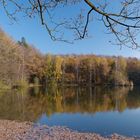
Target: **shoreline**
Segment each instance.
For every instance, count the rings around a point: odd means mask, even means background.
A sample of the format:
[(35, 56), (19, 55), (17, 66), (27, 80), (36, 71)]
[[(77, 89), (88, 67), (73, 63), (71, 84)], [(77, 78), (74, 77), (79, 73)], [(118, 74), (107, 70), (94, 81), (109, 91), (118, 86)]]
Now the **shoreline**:
[(65, 127), (57, 126), (50, 127), (46, 125), (34, 125), (34, 123), (28, 122), (24, 122), (5, 120), (0, 120), (0, 140), (138, 140), (138, 139), (140, 140), (140, 138), (129, 137), (123, 136), (117, 134), (113, 134), (110, 136), (104, 137), (98, 134), (94, 133), (82, 133), (75, 131)]

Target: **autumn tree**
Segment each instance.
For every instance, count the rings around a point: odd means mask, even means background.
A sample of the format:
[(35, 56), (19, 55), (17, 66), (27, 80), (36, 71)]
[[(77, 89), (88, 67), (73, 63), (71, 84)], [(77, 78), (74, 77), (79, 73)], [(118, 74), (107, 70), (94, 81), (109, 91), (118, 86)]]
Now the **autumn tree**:
[(102, 82), (100, 83), (105, 84), (109, 83), (108, 82), (109, 77), (110, 67), (108, 62), (106, 58), (104, 58), (106, 57), (102, 58), (100, 63), (98, 67), (98, 68), (100, 72), (99, 71), (100, 78)]
[(54, 75), (54, 79), (57, 81), (61, 81), (62, 79), (62, 68), (63, 58), (61, 56), (57, 56), (54, 58), (53, 67)]
[(18, 80), (20, 80), (21, 75), (20, 70), (21, 59), (20, 56), (20, 51), (18, 45), (9, 37), (1, 30), (0, 31), (0, 81), (7, 85), (11, 86), (15, 84)]
[(128, 58), (127, 63), (127, 72), (129, 80), (134, 82), (134, 84), (139, 85), (140, 85), (140, 61), (136, 58)]
[(67, 56), (63, 59), (65, 59), (65, 78), (66, 76), (65, 80), (70, 82), (74, 82), (73, 83), (77, 81), (78, 83), (79, 77), (78, 75), (79, 71), (78, 73), (79, 68), (78, 61), (78, 57), (72, 56)]
[(53, 76), (53, 56), (49, 54), (48, 53), (45, 57), (45, 78), (46, 82), (50, 82), (48, 81), (52, 80)]
[(45, 64), (44, 66), (45, 61), (43, 55), (36, 49), (32, 46), (29, 47), (24, 49), (26, 50), (24, 51), (26, 55), (25, 60), (25, 68), (27, 75), (27, 79), (28, 77), (29, 81), (34, 83), (35, 78), (39, 78), (38, 79), (41, 84), (43, 78), (45, 74)]

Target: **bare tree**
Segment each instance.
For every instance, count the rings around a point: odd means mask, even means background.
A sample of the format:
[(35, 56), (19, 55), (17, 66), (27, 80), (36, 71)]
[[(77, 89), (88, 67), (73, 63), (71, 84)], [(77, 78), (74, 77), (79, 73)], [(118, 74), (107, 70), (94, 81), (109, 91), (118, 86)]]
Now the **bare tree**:
[[(117, 45), (124, 46), (135, 49), (139, 48), (138, 40), (140, 25), (140, 0), (116, 0), (112, 1), (108, 0), (25, 0), (27, 1), (19, 0), (0, 0), (0, 3), (3, 7), (6, 13), (9, 18), (16, 21), (20, 12), (23, 16), (27, 16), (31, 18), (38, 17), (40, 18), (41, 23), (46, 29), (48, 33), (52, 40), (57, 41), (62, 41), (69, 42), (69, 35), (65, 34), (66, 31), (72, 31), (72, 35), (71, 38), (74, 37), (72, 40), (78, 39), (82, 39), (88, 37), (88, 32), (89, 22), (91, 21), (90, 16), (92, 14), (94, 18), (100, 20), (104, 25), (107, 30), (111, 33), (115, 35)], [(72, 5), (75, 9), (74, 16), (68, 16), (67, 12), (72, 12), (67, 10)], [(82, 5), (81, 8), (85, 8), (84, 12), (80, 9), (80, 5)], [(62, 11), (63, 8), (63, 13)]]

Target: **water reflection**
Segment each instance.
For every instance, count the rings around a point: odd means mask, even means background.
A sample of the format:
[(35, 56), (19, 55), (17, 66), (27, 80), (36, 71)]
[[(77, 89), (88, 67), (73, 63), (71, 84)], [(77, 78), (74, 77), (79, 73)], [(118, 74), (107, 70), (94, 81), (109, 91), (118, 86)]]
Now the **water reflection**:
[(57, 87), (56, 85), (52, 85), (45, 88), (40, 88), (38, 87), (29, 89), (24, 91), (23, 90), (19, 91), (10, 91), (0, 92), (0, 119), (6, 119), (15, 120), (40, 122), (41, 124), (56, 125), (64, 125), (76, 130), (83, 131), (88, 131), (92, 132), (92, 131), (103, 134), (110, 134), (116, 132), (121, 134), (130, 135), (140, 135), (140, 120), (138, 116), (140, 115), (140, 96), (138, 87), (133, 89), (124, 87), (120, 88), (92, 87)]

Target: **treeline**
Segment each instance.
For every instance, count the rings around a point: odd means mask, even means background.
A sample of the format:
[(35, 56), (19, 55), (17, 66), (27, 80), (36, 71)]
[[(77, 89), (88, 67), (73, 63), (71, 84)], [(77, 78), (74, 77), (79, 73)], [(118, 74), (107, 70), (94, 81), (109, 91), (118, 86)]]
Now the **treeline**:
[(40, 53), (37, 49), (27, 43), (23, 37), (20, 42), (15, 42), (9, 37), (0, 29), (0, 85), (6, 85), (12, 87), (17, 85), (21, 85), (26, 83), (33, 84), (42, 84), (46, 85), (47, 83), (52, 82), (67, 84), (75, 84), (108, 85), (134, 85), (132, 84), (139, 85), (140, 83), (140, 61), (136, 58), (113, 57), (109, 57), (90, 55), (52, 55), (48, 54), (44, 55)]

